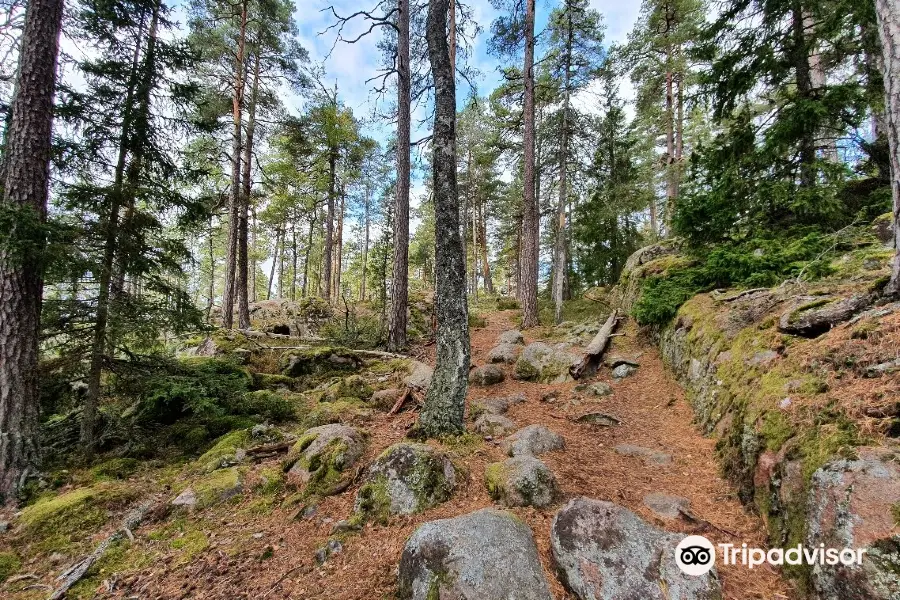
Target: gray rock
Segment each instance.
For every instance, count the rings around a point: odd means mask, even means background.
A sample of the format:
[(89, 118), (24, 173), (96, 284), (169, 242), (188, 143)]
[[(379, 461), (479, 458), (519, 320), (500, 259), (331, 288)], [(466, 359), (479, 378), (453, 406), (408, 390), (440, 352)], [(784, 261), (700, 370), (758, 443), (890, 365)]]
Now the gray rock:
[(619, 454), (627, 456), (638, 457), (648, 464), (661, 465), (666, 465), (671, 463), (671, 456), (667, 453), (631, 444), (620, 444), (615, 447), (615, 451)]
[(620, 425), (620, 420), (615, 416), (600, 412), (590, 412), (580, 416), (575, 419), (576, 422), (610, 427)]
[(494, 414), (505, 414), (508, 410), (510, 406), (524, 402), (526, 399), (522, 393), (503, 397), (482, 398), (474, 403), (479, 408), (484, 412)]
[(751, 366), (768, 366), (778, 358), (779, 354), (773, 350), (757, 351), (754, 355), (747, 360), (747, 364)]
[(612, 374), (615, 379), (623, 379), (633, 374), (637, 369), (629, 364), (621, 364), (613, 369)]
[(634, 599), (647, 600), (719, 600), (723, 597), (715, 568), (704, 576), (694, 577), (682, 573), (675, 562), (675, 547), (684, 536), (663, 531), (648, 524), (626, 509), (612, 503), (584, 498), (577, 498), (572, 500), (555, 515), (551, 530), (551, 553), (563, 583), (578, 600)]
[(194, 508), (197, 504), (198, 500), (196, 494), (191, 487), (189, 487), (184, 490), (175, 498), (171, 501), (171, 505), (189, 508)]
[(679, 519), (682, 515), (682, 511), (689, 511), (690, 501), (685, 498), (657, 492), (653, 492), (644, 496), (642, 503), (658, 517), (662, 519)]
[(580, 356), (568, 351), (565, 345), (552, 347), (542, 342), (535, 342), (526, 346), (516, 362), (514, 377), (521, 380), (549, 383), (561, 383), (573, 380), (569, 372), (569, 368), (580, 361)]
[(808, 495), (806, 548), (817, 548), (823, 542), (826, 548), (866, 549), (861, 565), (814, 565), (812, 569), (812, 583), (820, 598), (831, 600), (846, 599), (886, 600), (900, 598), (900, 538), (894, 521), (896, 508), (900, 499), (900, 465), (895, 452), (885, 448), (858, 448), (856, 460), (840, 459), (825, 465), (813, 474)]
[(427, 364), (417, 361), (412, 361), (409, 368), (409, 374), (404, 380), (405, 385), (414, 389), (424, 392), (429, 388), (433, 374), (433, 368)]
[(329, 424), (310, 429), (303, 433), (290, 451), (286, 462), (293, 463), (288, 471), (289, 475), (301, 484), (310, 487), (309, 491), (324, 495), (330, 495), (340, 490), (341, 484), (346, 482), (352, 469), (364, 453), (367, 445), (367, 436), (360, 429), (340, 424)]
[(10, 530), (10, 523), (7, 521), (0, 521), (0, 534), (5, 533)]
[(368, 402), (372, 406), (378, 410), (387, 411), (391, 409), (399, 398), (404, 392), (403, 390), (392, 388), (390, 389), (378, 390), (373, 393)]
[(398, 443), (386, 449), (372, 464), (356, 497), (355, 510), (380, 521), (386, 520), (389, 515), (416, 513), (448, 500), (455, 485), (455, 469), (447, 456), (429, 445), (410, 443)]
[(342, 543), (338, 540), (334, 539), (330, 539), (325, 545), (317, 549), (315, 553), (315, 558), (318, 563), (321, 564), (325, 563), (327, 559), (331, 556), (341, 553), (343, 549)]
[(509, 330), (502, 333), (501, 334), (498, 339), (498, 344), (524, 345), (524, 336), (520, 330)]
[(516, 456), (527, 455), (536, 456), (546, 452), (561, 449), (565, 447), (564, 439), (558, 434), (541, 425), (530, 425), (521, 429), (510, 436), (502, 443), (502, 450), (509, 456)]
[(493, 364), (489, 364), (473, 369), (469, 375), (469, 381), (475, 385), (484, 386), (494, 385), (504, 381), (505, 376), (501, 368)]
[(476, 420), (473, 426), (475, 432), (484, 436), (499, 437), (505, 436), (515, 430), (516, 426), (514, 422), (505, 416), (491, 413), (485, 413)]
[(500, 364), (498, 363), (514, 364), (518, 358), (522, 349), (520, 345), (510, 344), (500, 344), (491, 350), (488, 355), (487, 359), (489, 363)]
[(485, 474), (485, 482), (489, 493), (494, 500), (511, 507), (522, 506), (545, 507), (552, 503), (559, 492), (556, 478), (550, 469), (540, 460), (531, 456), (515, 456), (504, 461), (488, 465)]
[(432, 600), (438, 598), (458, 600), (552, 600), (531, 531), (527, 525), (508, 512), (484, 509), (479, 511), (450, 519), (428, 522), (417, 528), (407, 541), (400, 560), (397, 596), (399, 600)]
[(591, 393), (595, 396), (601, 397), (611, 395), (613, 392), (612, 387), (608, 383), (604, 382), (598, 382), (593, 384), (588, 388)]

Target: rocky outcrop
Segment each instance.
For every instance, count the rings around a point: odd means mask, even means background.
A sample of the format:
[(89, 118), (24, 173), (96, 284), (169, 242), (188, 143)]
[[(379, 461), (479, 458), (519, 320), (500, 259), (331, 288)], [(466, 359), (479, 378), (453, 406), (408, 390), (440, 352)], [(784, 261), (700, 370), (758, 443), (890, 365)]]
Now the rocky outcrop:
[(412, 443), (399, 443), (387, 448), (371, 465), (357, 494), (355, 504), (356, 513), (383, 523), (391, 515), (417, 513), (448, 500), (456, 483), (455, 469), (447, 456), (429, 445)]
[(489, 464), (485, 472), (485, 483), (491, 498), (509, 507), (530, 506), (539, 508), (551, 505), (559, 492), (555, 476), (545, 464), (532, 456), (516, 456), (501, 462)]
[(510, 513), (488, 509), (449, 519), (427, 522), (414, 531), (406, 543), (400, 560), (397, 598), (401, 600), (434, 600), (440, 598), (459, 600), (552, 600), (531, 531), (528, 526)]
[(831, 599), (865, 598), (872, 600), (884, 600), (900, 598), (900, 535), (897, 531), (897, 523), (900, 510), (900, 452), (881, 448), (860, 448), (856, 459), (839, 459), (824, 466), (813, 474), (808, 497), (808, 529), (806, 537), (806, 547), (815, 548), (822, 544), (827, 548), (866, 550), (862, 565), (815, 565), (812, 570), (812, 583), (820, 598)]
[(626, 509), (613, 503), (577, 497), (564, 506), (554, 517), (551, 532), (551, 554), (564, 584), (578, 600), (596, 600), (636, 598), (643, 600), (719, 600), (723, 597), (715, 567), (707, 574), (696, 577), (684, 574), (676, 564), (675, 550), (683, 535), (669, 533), (651, 526)]
[(681, 244), (678, 240), (669, 239), (642, 248), (632, 254), (627, 260), (622, 272), (618, 283), (613, 289), (610, 295), (611, 305), (621, 307), (626, 313), (630, 312), (639, 297), (644, 279), (651, 273), (660, 272), (669, 266), (668, 261), (659, 259), (670, 259), (674, 262), (684, 262), (678, 254)]
[(546, 383), (560, 383), (572, 380), (569, 371), (570, 367), (578, 363), (581, 359), (580, 355), (568, 351), (567, 346), (563, 344), (552, 346), (542, 342), (535, 342), (525, 347), (515, 364), (514, 376), (516, 379)]
[(536, 456), (550, 451), (563, 449), (565, 445), (563, 437), (541, 425), (529, 425), (509, 436), (501, 445), (503, 452), (509, 456)]

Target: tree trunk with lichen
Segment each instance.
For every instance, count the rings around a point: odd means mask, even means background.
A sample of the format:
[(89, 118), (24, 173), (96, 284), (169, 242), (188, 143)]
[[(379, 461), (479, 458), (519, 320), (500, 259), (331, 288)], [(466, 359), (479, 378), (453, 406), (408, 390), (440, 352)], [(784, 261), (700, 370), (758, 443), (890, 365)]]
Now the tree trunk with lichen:
[(886, 95), (885, 109), (887, 125), (887, 136), (889, 141), (893, 206), (893, 222), (895, 249), (895, 255), (892, 263), (891, 278), (886, 288), (887, 293), (900, 296), (900, 7), (895, 0), (876, 0), (875, 5), (883, 51), (883, 73)]
[(447, 40), (447, 15), (450, 0), (430, 0), (426, 25), (427, 43), (435, 89), (435, 113), (433, 133), (433, 184), (436, 222), (435, 227), (437, 347), (436, 367), (420, 416), (420, 424), (424, 433), (430, 437), (464, 433), (464, 410), (470, 362), (470, 352), (465, 281), (465, 267), (459, 225), (459, 204), (456, 175), (456, 106), (454, 73)]
[(53, 102), (63, 5), (63, 0), (31, 0), (27, 8), (21, 42), (17, 83), (10, 110), (1, 179), (0, 210), (7, 217), (12, 217), (13, 226), (0, 236), (0, 502), (14, 502), (28, 474), (36, 470), (39, 463), (38, 436), (39, 393), (38, 384), (38, 338), (43, 286), (41, 268), (45, 240), (43, 228), (49, 191)]
[(525, 0), (526, 10), (525, 21), (524, 84), (524, 130), (523, 134), (524, 152), (524, 187), (521, 259), (521, 300), (523, 312), (522, 328), (538, 326), (537, 288), (539, 251), (539, 234), (540, 218), (536, 194), (535, 151), (535, 98), (534, 57), (535, 41), (534, 37), (535, 15), (535, 0)]

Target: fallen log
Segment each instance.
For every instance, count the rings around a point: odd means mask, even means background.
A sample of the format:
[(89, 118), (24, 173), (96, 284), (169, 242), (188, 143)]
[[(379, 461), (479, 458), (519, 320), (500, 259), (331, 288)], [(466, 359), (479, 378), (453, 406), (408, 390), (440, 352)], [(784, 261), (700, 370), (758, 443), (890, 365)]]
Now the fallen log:
[(93, 552), (70, 567), (56, 578), (62, 582), (47, 599), (50, 600), (59, 600), (65, 596), (69, 589), (82, 579), (93, 564), (103, 556), (110, 546), (124, 535), (132, 537), (131, 530), (135, 529), (154, 508), (154, 502), (145, 502), (127, 514), (117, 530), (108, 536), (95, 548)]
[(615, 308), (602, 327), (587, 347), (584, 356), (578, 363), (571, 366), (569, 370), (571, 375), (574, 379), (578, 380), (588, 367), (597, 365), (606, 349), (617, 325), (619, 319), (618, 312)]

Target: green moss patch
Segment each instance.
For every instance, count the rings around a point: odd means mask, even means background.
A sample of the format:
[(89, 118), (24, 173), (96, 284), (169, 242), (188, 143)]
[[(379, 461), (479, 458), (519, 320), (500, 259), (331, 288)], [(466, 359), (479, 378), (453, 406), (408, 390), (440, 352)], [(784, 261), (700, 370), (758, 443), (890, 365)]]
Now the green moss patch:
[(219, 438), (213, 446), (199, 458), (194, 463), (197, 469), (202, 471), (209, 472), (234, 463), (235, 455), (238, 449), (246, 449), (250, 444), (250, 432), (247, 428), (231, 432)]
[(9, 552), (0, 552), (0, 583), (2, 583), (12, 575), (19, 571), (21, 567), (21, 560), (15, 553)]

